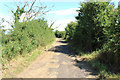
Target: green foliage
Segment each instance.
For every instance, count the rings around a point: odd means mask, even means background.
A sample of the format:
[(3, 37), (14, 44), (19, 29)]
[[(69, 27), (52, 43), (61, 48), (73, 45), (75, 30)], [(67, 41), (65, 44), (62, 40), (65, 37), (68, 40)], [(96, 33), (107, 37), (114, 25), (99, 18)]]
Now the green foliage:
[(77, 24), (77, 23), (74, 22), (70, 22), (65, 29), (66, 33), (65, 38), (68, 40), (72, 40), (73, 36), (75, 32), (74, 32), (76, 28)]
[(15, 56), (28, 53), (36, 48), (40, 46), (45, 46), (53, 41), (55, 37), (54, 33), (48, 26), (46, 21), (43, 20), (45, 19), (41, 19), (37, 20), (33, 20), (28, 22), (18, 23), (17, 23), (13, 26), (15, 26), (11, 32), (12, 33), (5, 35), (3, 32), (2, 37), (3, 37), (2, 42), (3, 46), (2, 53), (2, 57), (5, 59), (10, 60), (14, 58)]
[[(99, 59), (101, 63), (107, 64), (108, 66), (113, 68), (116, 72), (120, 72), (120, 3), (118, 7), (119, 8), (114, 8), (114, 5), (109, 2), (84, 2), (86, 3), (81, 3), (81, 6), (79, 10), (77, 10), (78, 12), (78, 16), (76, 17), (77, 21), (77, 23), (76, 28), (73, 29), (67, 28), (71, 30), (67, 30), (74, 32), (69, 34), (73, 36), (70, 37), (71, 42), (70, 42), (73, 47), (74, 45), (74, 49), (81, 51), (88, 52), (99, 50), (99, 54), (97, 58)], [(98, 67), (100, 66), (96, 66), (96, 68)], [(98, 63), (97, 65), (99, 65)]]
[(19, 22), (20, 16), (24, 13), (25, 13), (24, 9), (25, 5), (21, 10), (19, 6), (17, 6), (17, 9), (15, 13), (12, 9), (11, 11), (14, 15), (15, 19), (15, 23)]
[[(117, 71), (120, 72), (120, 61), (119, 63), (120, 59), (120, 55), (119, 57), (120, 53), (120, 27), (117, 25), (119, 25), (119, 21), (118, 18), (119, 20), (118, 11), (117, 7), (115, 10), (114, 7), (111, 5), (110, 5), (104, 10), (107, 10), (103, 12), (99, 15), (97, 20), (100, 22), (100, 26), (102, 27), (103, 36), (101, 37), (104, 37), (102, 41), (104, 41), (104, 43), (101, 49), (100, 53), (101, 53), (99, 57), (97, 58), (99, 58), (101, 62), (105, 63), (113, 67), (115, 68), (113, 68), (117, 73)], [(114, 67), (115, 66), (117, 67)], [(115, 70), (116, 69), (118, 70)]]
[(64, 40), (65, 36), (65, 31), (60, 31), (56, 30), (55, 32), (55, 36), (58, 38), (63, 38)]
[(73, 44), (80, 49), (84, 51), (92, 51), (100, 48), (101, 47), (103, 42), (100, 41), (104, 38), (100, 37), (99, 36), (103, 35), (102, 30), (103, 29), (99, 26), (99, 22), (96, 19), (101, 12), (105, 10), (105, 9), (108, 5), (108, 2), (94, 2), (90, 3), (92, 2), (88, 2), (86, 3), (82, 3), (81, 6), (80, 10), (78, 10), (78, 14), (79, 13), (77, 17), (76, 17), (78, 24), (78, 25), (74, 34), (73, 41), (74, 43)]

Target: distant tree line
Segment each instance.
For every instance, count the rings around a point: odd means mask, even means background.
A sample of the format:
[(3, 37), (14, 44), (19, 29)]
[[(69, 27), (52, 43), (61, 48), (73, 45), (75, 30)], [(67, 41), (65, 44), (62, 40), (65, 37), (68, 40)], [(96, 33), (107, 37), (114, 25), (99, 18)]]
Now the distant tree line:
[(65, 36), (65, 33), (67, 32), (63, 31), (60, 31), (56, 30), (55, 32), (55, 36), (58, 38), (63, 38), (64, 40)]

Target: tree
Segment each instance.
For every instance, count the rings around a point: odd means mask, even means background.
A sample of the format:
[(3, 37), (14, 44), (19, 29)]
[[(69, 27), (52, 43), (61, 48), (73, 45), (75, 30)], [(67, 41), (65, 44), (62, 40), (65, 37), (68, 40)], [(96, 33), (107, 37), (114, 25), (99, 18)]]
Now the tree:
[(75, 30), (74, 33), (72, 42), (72, 46), (74, 46), (77, 50), (86, 52), (91, 51), (96, 51), (96, 50), (100, 53), (96, 58), (101, 62), (106, 64), (110, 66), (113, 65), (112, 68), (115, 69), (115, 68), (117, 69), (116, 71), (120, 72), (120, 3), (117, 9), (116, 7), (115, 9), (114, 4), (110, 4), (110, 2), (85, 2), (87, 3), (82, 3), (80, 9), (76, 11), (78, 11), (78, 16), (76, 17), (78, 25)]
[(17, 8), (17, 9), (15, 13), (12, 9), (11, 11), (14, 15), (15, 19), (15, 23), (18, 22), (19, 22), (19, 20), (22, 14), (25, 13), (24, 8), (25, 8), (25, 4), (21, 10), (18, 5)]
[(58, 38), (63, 38), (64, 40), (65, 36), (65, 33), (67, 32), (63, 31), (60, 31), (56, 30), (55, 32), (55, 36)]
[(68, 40), (72, 40), (73, 36), (75, 32), (74, 32), (77, 26), (77, 23), (73, 22), (70, 22), (65, 29), (66, 33), (65, 38)]
[(100, 31), (102, 31), (102, 29), (99, 24), (99, 23), (96, 19), (99, 14), (101, 14), (101, 12), (105, 10), (105, 9), (109, 4), (109, 2), (87, 2), (85, 3), (81, 3), (81, 6), (79, 10), (77, 10), (78, 12), (78, 16), (76, 17), (78, 25), (74, 34), (74, 39), (73, 37), (74, 42), (74, 46), (75, 45), (81, 49), (81, 50), (85, 51), (89, 51), (96, 50), (98, 47), (99, 49), (102, 44), (103, 43), (98, 41), (101, 41), (98, 39), (103, 39), (98, 37), (104, 34)]
[(100, 26), (101, 26), (103, 30), (102, 31), (104, 35), (101, 37), (105, 38), (102, 40), (104, 43), (102, 47), (101, 46), (101, 50), (100, 54), (101, 52), (100, 59), (101, 61), (108, 64), (115, 65), (117, 68), (118, 66), (117, 71), (120, 71), (120, 64), (119, 66), (120, 62), (119, 63), (120, 59), (120, 55), (119, 57), (120, 53), (120, 34), (119, 19), (120, 19), (119, 16), (119, 7), (115, 9), (114, 10), (114, 6), (110, 5), (105, 9), (106, 10), (99, 15), (97, 20), (100, 22)]
[(20, 6), (20, 1), (17, 6), (17, 10), (14, 12), (11, 8), (11, 12), (12, 12), (14, 16), (14, 21), (15, 19), (14, 23), (19, 22), (19, 19), (20, 21), (21, 17), (24, 17), (22, 21), (25, 22), (25, 21), (29, 21), (36, 18), (37, 17), (39, 17), (39, 15), (45, 14), (45, 13), (49, 11), (50, 10), (46, 10), (47, 6), (44, 6), (40, 3), (42, 2), (37, 2), (37, 6), (36, 4), (35, 6), (36, 0), (28, 0), (23, 3), (23, 1)]

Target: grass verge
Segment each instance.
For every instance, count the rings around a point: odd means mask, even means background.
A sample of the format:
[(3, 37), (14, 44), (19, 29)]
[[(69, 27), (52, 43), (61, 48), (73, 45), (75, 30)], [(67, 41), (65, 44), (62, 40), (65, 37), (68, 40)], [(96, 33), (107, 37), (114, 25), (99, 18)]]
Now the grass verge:
[(89, 66), (90, 64), (90, 66), (93, 70), (97, 71), (99, 78), (102, 79), (109, 78), (107, 79), (112, 78), (120, 78), (120, 74), (119, 73), (115, 74), (117, 73), (113, 73), (110, 71), (108, 66), (100, 62), (101, 61), (97, 58), (99, 55), (99, 51), (95, 51), (91, 53), (81, 53), (79, 54), (83, 60), (84, 58)]
[(16, 57), (10, 61), (8, 61), (10, 62), (6, 61), (4, 66), (2, 68), (2, 78), (16, 78), (16, 76), (29, 66), (32, 62), (36, 60), (36, 59), (40, 54), (44, 53), (45, 50), (49, 49), (52, 44), (54, 41), (52, 42), (47, 46), (43, 47), (39, 47), (28, 54), (26, 54), (20, 55)]

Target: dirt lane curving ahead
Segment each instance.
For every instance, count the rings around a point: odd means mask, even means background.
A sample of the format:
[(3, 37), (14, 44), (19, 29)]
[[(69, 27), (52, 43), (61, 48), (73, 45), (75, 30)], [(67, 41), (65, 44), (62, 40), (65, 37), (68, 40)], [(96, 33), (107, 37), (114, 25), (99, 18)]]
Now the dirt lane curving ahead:
[(75, 53), (70, 52), (70, 48), (69, 47), (65, 41), (59, 38), (56, 38), (56, 41), (54, 42), (49, 50), (47, 50), (34, 61), (29, 67), (17, 76), (17, 78), (95, 78), (96, 76), (96, 74), (86, 65), (84, 61), (76, 61), (77, 59), (74, 54)]

